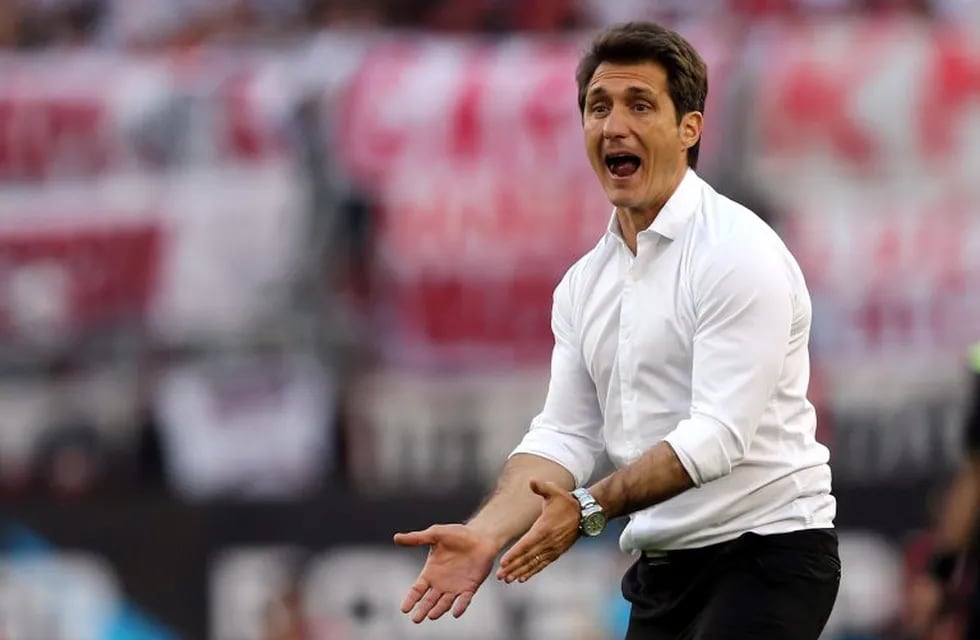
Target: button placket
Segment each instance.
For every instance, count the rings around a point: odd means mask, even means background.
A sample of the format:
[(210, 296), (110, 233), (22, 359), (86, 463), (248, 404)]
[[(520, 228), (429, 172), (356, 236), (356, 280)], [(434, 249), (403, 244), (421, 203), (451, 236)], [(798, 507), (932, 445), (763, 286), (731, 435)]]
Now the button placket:
[(618, 357), (624, 434), (630, 449), (636, 446), (632, 436), (634, 417), (633, 405), (635, 398), (633, 387), (633, 381), (630, 373), (632, 365), (631, 357), (632, 353), (631, 342), (633, 337), (634, 301), (634, 293), (633, 276), (636, 260), (632, 260), (624, 278), (621, 303), (619, 350)]

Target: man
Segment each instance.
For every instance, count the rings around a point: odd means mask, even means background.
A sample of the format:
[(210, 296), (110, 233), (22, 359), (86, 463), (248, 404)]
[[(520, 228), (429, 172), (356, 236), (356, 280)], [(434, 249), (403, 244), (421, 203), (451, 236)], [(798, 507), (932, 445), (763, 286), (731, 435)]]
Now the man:
[[(777, 235), (751, 212), (718, 194), (695, 174), (707, 87), (706, 65), (691, 45), (677, 34), (653, 23), (628, 23), (601, 33), (580, 62), (577, 79), (587, 154), (614, 210), (608, 230), (593, 249), (571, 267), (555, 290), (552, 323), (555, 338), (550, 385), (544, 407), (504, 467), (494, 492), (471, 521), (394, 536), (398, 545), (430, 545), (428, 560), (401, 606), (416, 621), (463, 614), (503, 547), (518, 540), (502, 558), (496, 577), (509, 583), (529, 579), (563, 554), (582, 535), (598, 535), (607, 519), (630, 516), (620, 541), (622, 550), (640, 555), (623, 579), (623, 594), (632, 606), (627, 639), (694, 638), (817, 639), (836, 598), (840, 575), (828, 450), (816, 442), (814, 409), (807, 399), (810, 301), (800, 269)], [(618, 469), (587, 489), (583, 487), (604, 448)]]
[[(971, 402), (967, 413), (964, 443), (966, 455), (956, 476), (950, 485), (936, 525), (932, 543), (934, 548), (924, 573), (913, 582), (908, 612), (910, 626), (917, 635), (923, 636), (939, 626), (945, 604), (953, 597), (962, 559), (975, 543), (978, 507), (980, 503), (980, 342), (971, 348), (968, 360), (971, 372)], [(966, 627), (963, 638), (980, 638), (980, 583), (973, 585), (966, 613)], [(974, 579), (980, 582), (980, 574)]]

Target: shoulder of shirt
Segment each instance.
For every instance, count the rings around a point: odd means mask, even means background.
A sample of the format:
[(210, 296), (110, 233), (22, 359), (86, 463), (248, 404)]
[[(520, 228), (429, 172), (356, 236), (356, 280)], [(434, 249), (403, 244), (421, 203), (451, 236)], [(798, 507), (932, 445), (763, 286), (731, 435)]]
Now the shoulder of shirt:
[(751, 209), (717, 192), (707, 183), (702, 181), (703, 193), (700, 206), (694, 218), (695, 232), (699, 240), (714, 245), (726, 244), (733, 241), (752, 240), (781, 240), (772, 228)]
[(704, 191), (701, 204), (692, 221), (693, 242), (698, 246), (697, 255), (707, 264), (722, 262), (746, 260), (756, 262), (781, 261), (788, 254), (788, 250), (779, 235), (753, 211), (741, 204), (717, 192), (708, 183), (703, 183)]
[(590, 276), (596, 274), (598, 265), (607, 257), (607, 253), (611, 247), (609, 243), (613, 240), (608, 234), (604, 234), (593, 247), (579, 258), (567, 269), (558, 286), (568, 288), (570, 294), (579, 289)]

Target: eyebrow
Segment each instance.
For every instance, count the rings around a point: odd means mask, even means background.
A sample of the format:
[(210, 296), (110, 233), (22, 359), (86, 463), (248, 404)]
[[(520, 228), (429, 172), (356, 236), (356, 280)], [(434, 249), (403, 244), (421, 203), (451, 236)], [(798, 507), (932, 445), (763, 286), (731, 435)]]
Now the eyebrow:
[(639, 96), (643, 97), (656, 98), (656, 93), (644, 87), (631, 86), (627, 90), (627, 94), (633, 97)]
[[(639, 86), (631, 86), (627, 88), (626, 93), (631, 97), (644, 97), (653, 99), (657, 98), (654, 92), (647, 88)], [(604, 88), (600, 86), (593, 86), (588, 92), (586, 96), (586, 100), (599, 97), (608, 97), (609, 95), (608, 91)]]

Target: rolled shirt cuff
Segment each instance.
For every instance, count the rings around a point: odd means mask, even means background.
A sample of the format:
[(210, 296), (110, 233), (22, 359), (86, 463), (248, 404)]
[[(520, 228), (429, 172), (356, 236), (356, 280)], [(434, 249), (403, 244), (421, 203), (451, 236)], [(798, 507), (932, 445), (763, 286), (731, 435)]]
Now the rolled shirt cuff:
[(676, 428), (663, 439), (671, 446), (696, 487), (731, 473), (735, 462), (742, 457), (743, 446), (739, 438), (728, 428), (716, 420), (703, 416), (697, 416), (680, 422)]
[(533, 429), (526, 433), (520, 444), (512, 451), (509, 457), (520, 453), (536, 455), (554, 462), (567, 470), (574, 478), (576, 487), (584, 486), (589, 479), (594, 469), (596, 457), (587, 443), (573, 436), (540, 429)]

